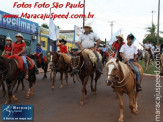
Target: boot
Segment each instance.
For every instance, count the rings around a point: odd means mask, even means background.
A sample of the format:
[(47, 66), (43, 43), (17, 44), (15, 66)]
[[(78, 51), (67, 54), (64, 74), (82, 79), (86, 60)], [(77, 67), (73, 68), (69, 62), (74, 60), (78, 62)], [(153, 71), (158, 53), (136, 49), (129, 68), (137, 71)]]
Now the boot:
[(28, 70), (26, 70), (25, 73), (25, 78), (27, 81), (29, 77), (28, 74)]
[(142, 89), (140, 85), (141, 84), (137, 82), (136, 85), (136, 91), (142, 91)]

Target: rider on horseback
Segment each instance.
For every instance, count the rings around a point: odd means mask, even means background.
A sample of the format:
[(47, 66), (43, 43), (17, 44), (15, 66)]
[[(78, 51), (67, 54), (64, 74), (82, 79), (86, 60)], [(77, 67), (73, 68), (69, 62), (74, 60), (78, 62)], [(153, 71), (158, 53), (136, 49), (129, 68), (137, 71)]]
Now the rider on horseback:
[(12, 55), (13, 46), (12, 45), (12, 39), (9, 37), (7, 37), (5, 41), (6, 41), (6, 46), (5, 44), (4, 50), (2, 54), (2, 56), (3, 56), (7, 57)]
[(124, 62), (131, 66), (134, 71), (136, 74), (136, 90), (138, 91), (142, 91), (142, 89), (140, 85), (140, 72), (137, 66), (133, 64), (135, 63), (132, 62), (136, 62), (138, 57), (137, 53), (138, 54), (136, 47), (132, 44), (134, 37), (131, 33), (129, 36), (128, 34), (127, 40), (127, 44), (123, 45), (122, 46), (120, 50), (120, 54)]
[(117, 37), (116, 35), (117, 41), (115, 41), (112, 45), (112, 47), (111, 47), (114, 52), (113, 57), (118, 58), (120, 59), (120, 55), (119, 51), (122, 45), (126, 43), (123, 42), (124, 38), (123, 40), (123, 35), (118, 35)]
[(152, 51), (152, 46), (148, 40), (145, 45), (144, 43), (144, 46), (143, 46), (145, 50), (147, 50), (151, 56), (152, 60), (153, 61), (154, 61), (154, 57)]
[(44, 64), (43, 51), (41, 47), (41, 43), (40, 45), (38, 42), (36, 50), (36, 54), (40, 56), (41, 58), (42, 64)]
[[(92, 29), (90, 25), (88, 24), (84, 26), (85, 33), (84, 31), (84, 33), (80, 35), (78, 43), (78, 45), (81, 50), (88, 49), (92, 50), (97, 58), (97, 71), (102, 74), (102, 72), (101, 63), (98, 55), (96, 51), (101, 41), (100, 39), (95, 33), (91, 32)], [(94, 44), (95, 41), (97, 41), (96, 46)]]
[(66, 44), (67, 42), (67, 41), (63, 39), (59, 41), (61, 43), (56, 45), (59, 47), (60, 47), (60, 52), (63, 53), (68, 53)]
[(25, 54), (26, 44), (23, 39), (25, 38), (20, 34), (22, 33), (18, 33), (15, 37), (17, 41), (15, 43), (14, 41), (13, 48), (13, 54), (16, 55), (21, 56), (23, 60), (25, 69), (25, 79), (28, 79), (28, 66)]

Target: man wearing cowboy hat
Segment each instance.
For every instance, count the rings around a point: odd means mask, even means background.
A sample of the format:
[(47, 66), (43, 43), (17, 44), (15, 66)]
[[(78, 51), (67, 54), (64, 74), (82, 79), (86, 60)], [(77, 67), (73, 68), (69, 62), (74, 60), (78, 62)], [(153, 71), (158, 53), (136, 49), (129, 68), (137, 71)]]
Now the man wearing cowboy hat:
[[(85, 32), (82, 34), (80, 36), (78, 41), (78, 45), (81, 50), (88, 49), (93, 50), (95, 55), (96, 55), (97, 59), (98, 66), (97, 64), (97, 70), (101, 73), (102, 73), (101, 68), (102, 70), (101, 65), (101, 64), (98, 54), (96, 52), (97, 49), (100, 44), (101, 40), (100, 39), (96, 34), (92, 32), (92, 28), (91, 28), (90, 24), (86, 24), (84, 27)], [(94, 43), (94, 42), (97, 42), (95, 46)]]
[(6, 42), (6, 46), (5, 44), (4, 50), (2, 54), (2, 56), (8, 57), (12, 55), (13, 46), (12, 45), (12, 39), (9, 37), (8, 36), (5, 40)]
[(117, 40), (118, 41), (115, 41), (112, 45), (112, 49), (114, 52), (113, 57), (119, 58), (121, 61), (121, 59), (119, 51), (122, 45), (126, 43), (123, 42), (124, 38), (123, 40), (123, 35), (119, 34), (121, 35), (116, 36)]
[(15, 37), (17, 41), (15, 43), (14, 41), (13, 48), (13, 54), (16, 55), (21, 56), (23, 60), (25, 68), (25, 79), (28, 79), (28, 64), (27, 63), (25, 54), (26, 44), (23, 40), (25, 38), (20, 34), (22, 33), (18, 33)]
[(37, 43), (36, 51), (36, 55), (37, 53), (41, 58), (42, 64), (44, 64), (43, 51), (41, 47), (41, 44), (39, 43)]
[(68, 42), (66, 40), (62, 39), (59, 41), (61, 43), (56, 45), (59, 47), (60, 47), (60, 52), (62, 53), (66, 53), (67, 54), (68, 53), (66, 43)]

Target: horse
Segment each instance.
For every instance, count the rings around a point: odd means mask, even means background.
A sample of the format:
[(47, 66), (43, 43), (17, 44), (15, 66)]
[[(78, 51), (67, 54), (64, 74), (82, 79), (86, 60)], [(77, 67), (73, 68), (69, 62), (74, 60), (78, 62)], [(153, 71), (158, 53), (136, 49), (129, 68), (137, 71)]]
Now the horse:
[[(59, 53), (55, 52), (50, 52), (50, 54), (52, 57), (52, 64), (51, 69), (50, 78), (52, 82), (52, 90), (54, 91), (56, 79), (56, 75), (58, 71), (60, 74), (60, 79), (61, 83), (60, 88), (64, 87), (63, 86), (63, 82), (62, 84), (63, 80), (63, 74), (65, 74), (65, 76), (66, 84), (64, 85), (68, 86), (68, 71), (70, 67), (70, 60), (71, 60), (69, 56), (66, 54)], [(75, 79), (74, 82), (75, 84)]]
[(150, 55), (149, 51), (144, 50), (144, 58), (145, 68), (147, 71), (149, 67), (150, 59), (151, 55)]
[[(111, 85), (112, 82), (115, 89), (117, 95), (119, 99), (120, 105), (120, 116), (118, 121), (121, 122), (123, 122), (124, 115), (123, 114), (123, 93), (126, 93), (128, 95), (129, 99), (129, 106), (133, 114), (138, 114), (138, 104), (137, 106), (138, 93), (140, 92), (136, 91), (135, 90), (135, 75), (131, 69), (125, 64), (114, 58), (113, 58), (109, 60), (106, 65), (106, 71), (107, 79), (106, 84), (107, 86)], [(137, 63), (134, 63), (135, 65), (139, 67), (139, 69), (141, 76), (141, 80), (142, 82), (143, 74), (143, 70), (141, 66)]]
[[(91, 91), (95, 94), (96, 94), (97, 86), (97, 82), (101, 75), (102, 74), (97, 71), (95, 66), (93, 66), (93, 64), (90, 59), (88, 55), (83, 51), (73, 51), (75, 52), (70, 52), (70, 53), (72, 56), (71, 62), (72, 74), (77, 76), (78, 78), (78, 75), (82, 84), (82, 95), (80, 100), (80, 104), (83, 105), (84, 103), (85, 98), (89, 97), (87, 96), (87, 92), (86, 87), (89, 77), (91, 77), (91, 85), (90, 83)], [(95, 87), (93, 88), (94, 73), (96, 75), (95, 78)]]
[[(0, 81), (5, 81), (7, 86), (8, 94), (8, 98), (6, 102), (4, 103), (7, 104), (8, 104), (12, 102), (12, 98), (14, 101), (14, 102), (18, 101), (17, 97), (13, 94), (13, 89), (15, 86), (17, 82), (18, 81), (20, 80), (21, 82), (24, 78), (24, 72), (21, 72), (18, 68), (18, 61), (16, 59), (12, 58), (13, 59), (8, 59), (2, 56), (0, 56), (0, 64), (4, 64), (2, 65), (0, 65)], [(35, 69), (33, 68), (31, 69), (29, 69), (29, 75), (28, 79), (29, 83), (29, 88), (27, 93), (26, 96), (27, 99), (34, 94), (33, 86), (36, 80), (35, 71)]]
[(46, 75), (48, 67), (48, 61), (44, 61), (44, 63), (40, 63), (39, 58), (38, 60), (38, 56), (34, 55), (30, 55), (32, 54), (28, 55), (28, 57), (34, 60), (36, 65), (37, 65), (37, 68), (42, 68), (44, 71), (43, 80), (47, 78), (47, 75)]

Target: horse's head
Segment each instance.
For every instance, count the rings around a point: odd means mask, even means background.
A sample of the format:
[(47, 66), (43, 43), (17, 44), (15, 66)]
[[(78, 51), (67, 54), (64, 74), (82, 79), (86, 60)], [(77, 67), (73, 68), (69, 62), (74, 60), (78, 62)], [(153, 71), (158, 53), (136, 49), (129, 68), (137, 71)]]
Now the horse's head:
[(50, 54), (52, 57), (52, 62), (56, 62), (54, 63), (58, 62), (59, 58), (59, 54), (56, 52), (50, 52)]
[(116, 80), (116, 79), (118, 76), (118, 62), (120, 61), (114, 58), (113, 58), (109, 60), (106, 65), (106, 71), (107, 79), (106, 83), (108, 86), (112, 84), (111, 83), (115, 80)]
[(73, 51), (75, 52), (70, 52), (71, 56), (72, 54), (71, 62), (72, 74), (77, 74), (79, 71), (80, 67), (81, 55), (81, 51)]

